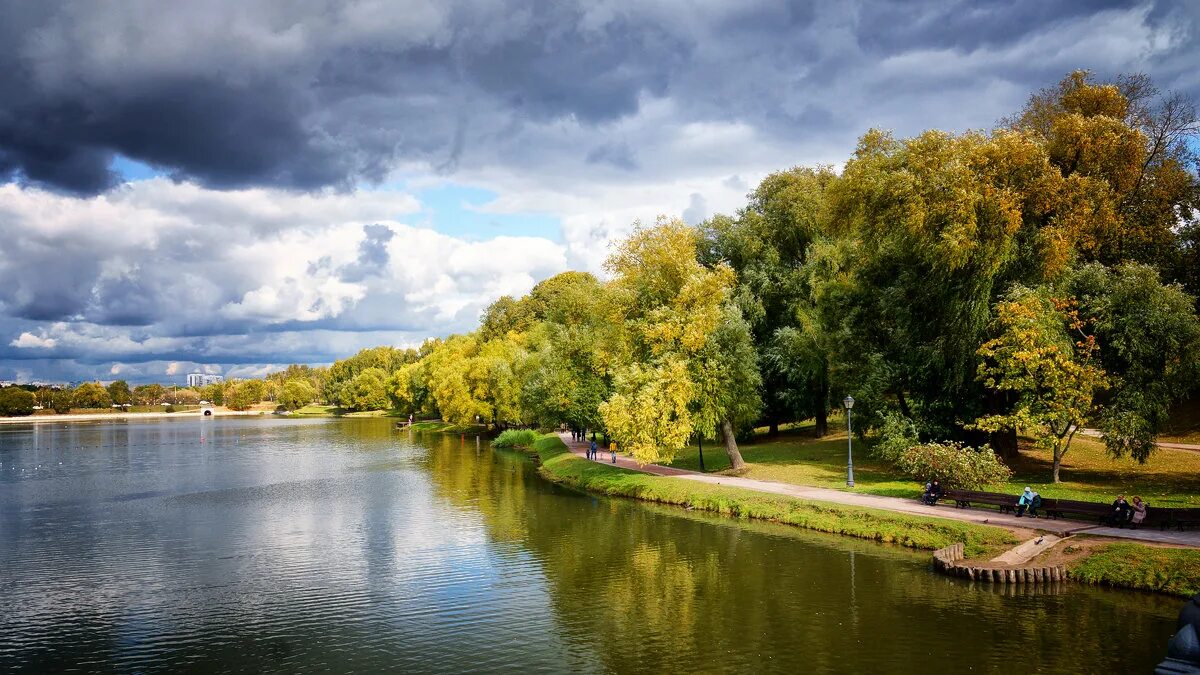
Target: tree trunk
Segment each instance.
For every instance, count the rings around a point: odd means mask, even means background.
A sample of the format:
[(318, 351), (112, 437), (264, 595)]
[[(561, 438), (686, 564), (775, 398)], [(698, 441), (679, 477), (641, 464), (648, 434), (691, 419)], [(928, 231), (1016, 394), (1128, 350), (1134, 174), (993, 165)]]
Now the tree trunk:
[(777, 436), (779, 432), (779, 424), (777, 418), (772, 418), (769, 422), (768, 435), (772, 437)]
[(911, 411), (909, 407), (902, 388), (897, 390), (897, 402), (902, 414), (909, 419), (914, 419)]
[(1015, 429), (1010, 429), (990, 433), (989, 442), (998, 457), (1004, 460), (1009, 460), (1017, 458), (1019, 454), (1017, 434)]
[(1053, 483), (1057, 484), (1061, 482), (1060, 479), (1061, 455), (1059, 453), (1055, 452), (1053, 460)]
[(734, 430), (729, 420), (725, 420), (721, 422), (721, 429), (724, 445), (733, 470), (740, 470), (745, 467), (745, 463), (737, 446)]
[(814, 436), (817, 438), (821, 438), (828, 434), (828, 414), (830, 406), (829, 398), (830, 390), (827, 369), (823, 372), (820, 381), (820, 388), (816, 413), (815, 417)]

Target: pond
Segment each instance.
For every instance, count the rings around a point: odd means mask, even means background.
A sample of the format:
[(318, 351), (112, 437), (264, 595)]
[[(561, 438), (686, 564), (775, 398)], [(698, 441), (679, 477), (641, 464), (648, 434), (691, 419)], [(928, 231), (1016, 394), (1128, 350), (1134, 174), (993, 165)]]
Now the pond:
[(113, 671), (699, 672), (1147, 672), (1162, 658), (1181, 600), (1067, 584), (1053, 589), (998, 589), (933, 575), (925, 553), (761, 523), (747, 523), (631, 501), (593, 496), (548, 484), (523, 454), (493, 450), (473, 437), (409, 433), (382, 419), (319, 420), (193, 418), (145, 423), (48, 423), (0, 427), (0, 672)]

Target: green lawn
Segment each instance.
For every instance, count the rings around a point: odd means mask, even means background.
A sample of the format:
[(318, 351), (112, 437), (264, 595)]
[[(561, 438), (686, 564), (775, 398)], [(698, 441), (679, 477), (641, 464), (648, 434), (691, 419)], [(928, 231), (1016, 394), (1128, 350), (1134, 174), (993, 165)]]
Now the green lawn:
[(631, 497), (661, 503), (677, 505), (739, 517), (776, 521), (818, 531), (847, 535), (931, 551), (958, 542), (964, 542), (969, 556), (989, 557), (1012, 547), (1018, 540), (1009, 532), (1001, 528), (957, 521), (895, 513), (889, 511), (819, 502), (725, 486), (706, 484), (646, 474), (583, 459), (570, 453), (557, 435), (547, 434), (537, 441), (532, 449), (540, 457), (542, 474), (554, 481), (609, 495)]
[[(1049, 453), (1023, 448), (1020, 458), (1013, 463), (1014, 477), (1005, 484), (990, 486), (988, 490), (1018, 495), (1027, 484), (1046, 497), (1109, 502), (1119, 493), (1140, 496), (1152, 505), (1200, 507), (1200, 453), (1160, 448), (1144, 466), (1131, 459), (1114, 460), (1108, 457), (1098, 440), (1077, 438), (1065, 458), (1062, 473), (1063, 482), (1056, 485), (1051, 482), (1051, 463)], [(747, 477), (813, 486), (846, 489), (846, 432), (818, 440), (812, 438), (810, 425), (783, 432), (776, 438), (757, 435), (754, 442), (741, 445), (742, 454), (748, 465)], [(867, 444), (854, 439), (856, 491), (892, 496), (917, 496), (920, 483), (902, 475), (889, 465), (872, 459)], [(727, 470), (730, 465), (720, 444), (706, 444), (704, 448), (705, 471), (711, 472)], [(672, 465), (699, 471), (698, 449), (694, 445), (680, 453)]]

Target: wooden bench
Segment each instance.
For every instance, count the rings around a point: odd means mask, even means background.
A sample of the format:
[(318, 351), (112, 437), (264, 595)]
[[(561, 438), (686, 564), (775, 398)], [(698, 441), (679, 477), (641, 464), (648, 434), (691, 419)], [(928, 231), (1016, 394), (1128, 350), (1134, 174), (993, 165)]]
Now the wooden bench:
[(1073, 516), (1085, 518), (1093, 518), (1105, 523), (1111, 523), (1113, 507), (1109, 504), (1062, 499), (1043, 499), (1042, 509), (1052, 518), (1058, 518), (1066, 516)]
[(1161, 529), (1174, 528), (1182, 531), (1188, 527), (1200, 525), (1200, 508), (1148, 508), (1147, 517), (1143, 524), (1157, 524)]
[(979, 491), (957, 490), (951, 490), (945, 490), (941, 498), (945, 500), (953, 500), (957, 508), (968, 508), (973, 504), (984, 504), (998, 506), (1002, 513), (1014, 512), (1017, 499), (1009, 495)]

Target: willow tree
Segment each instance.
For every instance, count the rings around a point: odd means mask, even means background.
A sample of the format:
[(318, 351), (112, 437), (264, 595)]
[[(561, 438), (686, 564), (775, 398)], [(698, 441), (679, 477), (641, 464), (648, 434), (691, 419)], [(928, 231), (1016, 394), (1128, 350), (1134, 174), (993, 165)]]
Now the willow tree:
[(726, 264), (707, 267), (696, 258), (700, 232), (677, 219), (660, 218), (653, 227), (638, 226), (605, 263), (613, 278), (609, 289), (623, 313), (629, 364), (614, 372), (614, 392), (599, 409), (610, 435), (642, 462), (670, 460), (695, 432), (720, 435), (734, 469), (745, 466), (735, 440), (735, 427), (757, 415), (757, 370), (747, 327), (729, 303), (735, 272)]
[(715, 216), (702, 226), (705, 236), (702, 258), (711, 264), (726, 262), (737, 272), (737, 282), (732, 296), (750, 329), (759, 361), (764, 422), (773, 434), (781, 421), (812, 417), (816, 419), (815, 432), (818, 437), (826, 434), (831, 385), (828, 354), (821, 324), (815, 320), (814, 291), (807, 266), (811, 245), (829, 232), (827, 193), (838, 177), (829, 167), (798, 167), (768, 175), (750, 196), (749, 203), (733, 217)]

